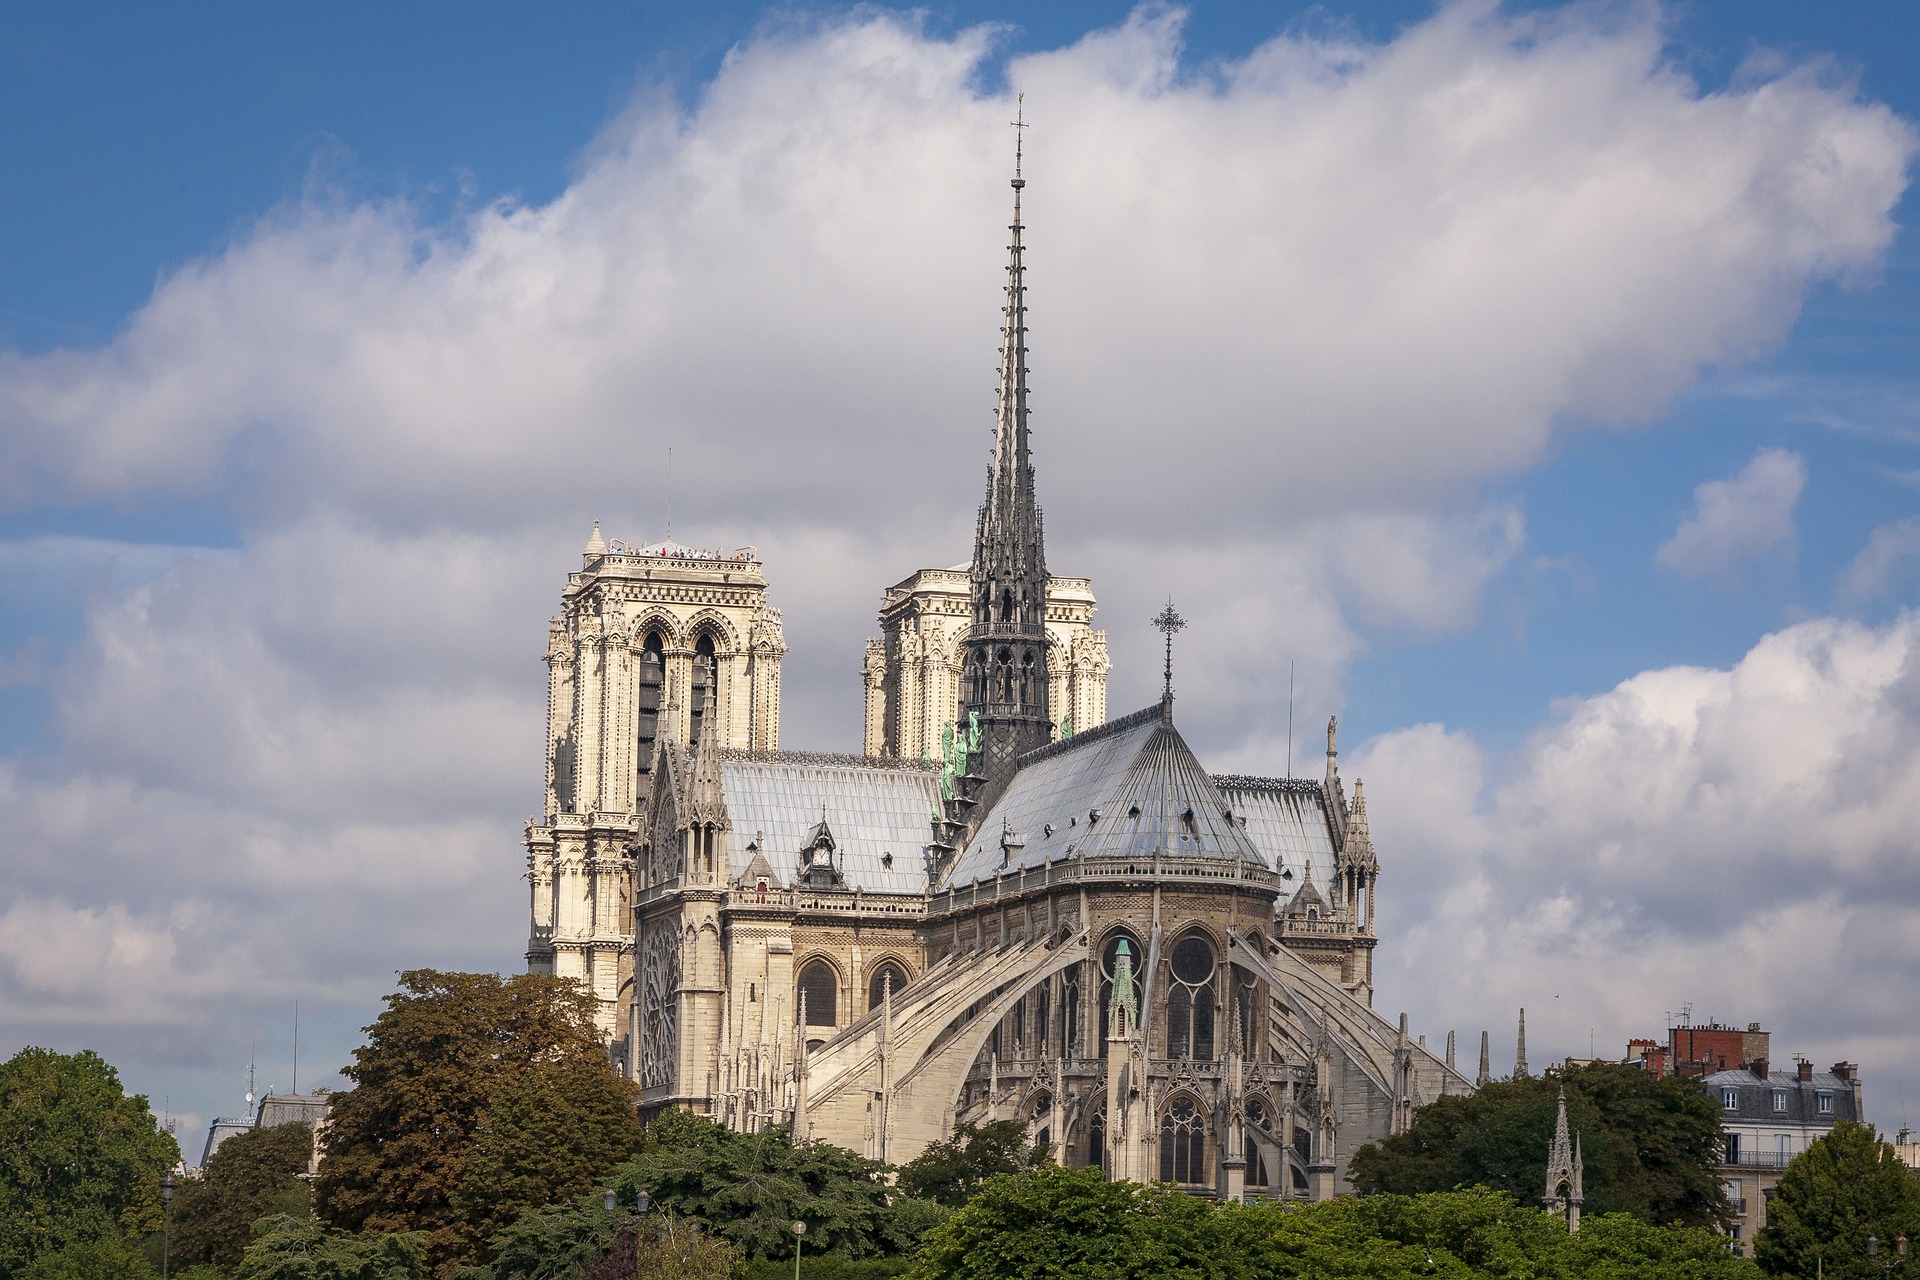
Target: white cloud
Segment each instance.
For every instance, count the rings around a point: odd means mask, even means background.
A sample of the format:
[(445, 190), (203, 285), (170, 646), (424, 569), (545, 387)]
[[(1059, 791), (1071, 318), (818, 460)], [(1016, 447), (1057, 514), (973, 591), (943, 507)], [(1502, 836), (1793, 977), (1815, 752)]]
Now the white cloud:
[(1798, 454), (1776, 448), (1761, 449), (1737, 475), (1696, 486), (1694, 512), (1655, 553), (1658, 565), (1691, 580), (1730, 572), (1743, 562), (1791, 545), (1795, 532), (1793, 512), (1806, 480), (1805, 462)]
[(1838, 592), (1844, 600), (1863, 601), (1884, 596), (1910, 577), (1920, 562), (1920, 517), (1909, 517), (1877, 528), (1840, 577)]
[[(1550, 1055), (1585, 1054), (1590, 1025), (1601, 1053), (1620, 1053), (1627, 1035), (1659, 1034), (1667, 1012), (1691, 1001), (1697, 1013), (1774, 1029), (1777, 1059), (1800, 1051), (1824, 1064), (1849, 1056), (1866, 1064), (1869, 1110), (1886, 1120), (1899, 1097), (1920, 1098), (1920, 1039), (1904, 1016), (1920, 963), (1910, 924), (1920, 903), (1920, 846), (1911, 817), (1920, 810), (1920, 613), (1876, 629), (1834, 619), (1813, 620), (1767, 636), (1729, 670), (1674, 668), (1643, 672), (1605, 693), (1574, 701), (1495, 772), (1470, 738), (1423, 725), (1369, 743), (1348, 768), (1367, 779), (1371, 816), (1383, 857), (1381, 999), (1394, 1005), (1433, 1011), (1438, 1026), (1491, 1027), (1510, 1050), (1513, 1008), (1527, 1006), (1535, 1068)], [(1476, 975), (1470, 989), (1452, 980), (1463, 971)]]
[[(1888, 245), (1914, 136), (1891, 112), (1797, 69), (1706, 94), (1663, 57), (1658, 12), (1517, 15), (1461, 4), (1377, 47), (1282, 36), (1236, 64), (1183, 66), (1176, 15), (1149, 12), (1065, 49), (1012, 60), (1005, 94), (987, 95), (993, 32), (934, 39), (902, 17), (871, 13), (771, 32), (733, 51), (693, 111), (644, 94), (589, 147), (571, 189), (546, 206), (493, 205), (439, 227), (402, 202), (316, 201), (279, 210), (232, 246), (170, 276), (108, 347), (33, 358), (0, 354), (0, 488), (15, 505), (220, 498), (244, 514), (240, 546), (107, 573), (79, 652), (31, 668), (57, 696), (56, 745), (0, 767), (0, 1019), (10, 1036), (91, 1040), (153, 1070), (231, 1071), (252, 1031), (298, 998), (323, 1021), (309, 1051), (337, 1065), (395, 967), (516, 964), (524, 915), (518, 820), (538, 802), (543, 625), (592, 518), (620, 537), (656, 535), (669, 444), (683, 539), (760, 545), (787, 621), (786, 737), (790, 745), (852, 746), (859, 721), (859, 643), (887, 582), (965, 556), (990, 427), (1011, 92), (1026, 93), (1035, 437), (1055, 571), (1093, 574), (1115, 650), (1115, 710), (1154, 696), (1158, 661), (1144, 623), (1171, 587), (1190, 618), (1178, 671), (1183, 725), (1228, 765), (1270, 771), (1280, 760), (1287, 661), (1297, 659), (1302, 718), (1339, 704), (1345, 665), (1375, 627), (1439, 632), (1466, 626), (1525, 539), (1520, 512), (1478, 499), (1478, 485), (1531, 463), (1557, 421), (1630, 421), (1656, 412), (1704, 366), (1737, 362), (1779, 340), (1812, 283), (1870, 271)], [(1444, 738), (1452, 778), (1482, 767), (1471, 745)], [(1472, 813), (1429, 834), (1472, 847)]]

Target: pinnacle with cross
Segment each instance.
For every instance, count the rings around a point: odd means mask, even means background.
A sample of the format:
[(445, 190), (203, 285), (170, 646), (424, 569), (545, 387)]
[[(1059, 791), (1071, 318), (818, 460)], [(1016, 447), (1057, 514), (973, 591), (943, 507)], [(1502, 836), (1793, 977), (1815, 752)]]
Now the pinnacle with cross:
[(1171, 662), (1172, 643), (1174, 634), (1185, 627), (1186, 621), (1175, 611), (1170, 597), (1166, 608), (1152, 620), (1151, 624), (1165, 634), (1165, 656), (1163, 706), (1170, 705), (1172, 699)]

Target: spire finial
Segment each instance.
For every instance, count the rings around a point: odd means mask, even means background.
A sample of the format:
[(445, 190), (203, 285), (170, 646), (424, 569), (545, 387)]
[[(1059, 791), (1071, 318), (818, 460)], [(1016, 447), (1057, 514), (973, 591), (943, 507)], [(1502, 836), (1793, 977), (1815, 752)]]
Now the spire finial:
[(1186, 622), (1175, 610), (1170, 596), (1166, 608), (1152, 620), (1151, 624), (1165, 634), (1165, 656), (1163, 698), (1163, 713), (1170, 708), (1172, 699), (1171, 662), (1172, 643), (1174, 634), (1185, 627)]
[[(1017, 193), (1024, 185), (1022, 172), (1024, 129), (1024, 93), (1017, 96), (1016, 121), (1011, 124), (1016, 130), (1016, 165), (1012, 185)], [(1018, 222), (1018, 199), (1016, 195), (1016, 222)]]

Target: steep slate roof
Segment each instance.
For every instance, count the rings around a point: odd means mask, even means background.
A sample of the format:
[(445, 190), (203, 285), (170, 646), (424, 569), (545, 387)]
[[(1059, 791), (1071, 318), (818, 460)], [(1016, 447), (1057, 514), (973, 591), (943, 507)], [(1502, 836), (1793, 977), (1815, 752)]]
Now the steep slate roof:
[(1232, 805), (1220, 792), (1170, 721), (1157, 705), (1029, 754), (968, 845), (956, 857), (945, 883), (961, 884), (1005, 870), (1038, 866), (1071, 856), (1122, 858), (1199, 856), (1267, 861), (1230, 812)]
[(924, 893), (928, 886), (925, 851), (932, 837), (931, 817), (939, 801), (938, 774), (916, 762), (886, 762), (794, 752), (719, 752), (719, 772), (731, 825), (722, 838), (728, 859), (728, 881), (738, 882), (755, 858), (746, 846), (757, 841), (776, 884), (790, 888), (799, 869), (800, 850), (811, 845), (825, 810), (845, 888), (880, 893)]
[(1262, 778), (1233, 775), (1215, 775), (1213, 780), (1238, 817), (1246, 818), (1245, 830), (1262, 855), (1271, 870), (1292, 869), (1297, 887), (1310, 865), (1314, 882), (1330, 886), (1335, 880), (1335, 850), (1327, 812), (1324, 786), (1315, 780)]

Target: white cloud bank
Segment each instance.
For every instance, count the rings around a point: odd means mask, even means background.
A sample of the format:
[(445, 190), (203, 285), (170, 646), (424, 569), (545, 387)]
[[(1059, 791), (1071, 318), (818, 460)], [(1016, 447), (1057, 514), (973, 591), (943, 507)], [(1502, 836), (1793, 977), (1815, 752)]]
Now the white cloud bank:
[(1785, 449), (1761, 449), (1736, 476), (1700, 484), (1695, 491), (1695, 511), (1656, 552), (1657, 564), (1690, 580), (1730, 573), (1742, 563), (1783, 548), (1790, 549), (1795, 533), (1793, 513), (1807, 478), (1804, 458)]
[(1485, 1027), (1492, 1006), (1501, 1070), (1511, 1065), (1513, 1009), (1526, 1006), (1535, 1047), (1584, 1054), (1591, 1026), (1601, 1053), (1620, 1054), (1629, 1035), (1661, 1035), (1665, 1016), (1690, 1001), (1698, 1015), (1774, 1028), (1777, 1060), (1802, 1052), (1823, 1066), (1845, 1057), (1867, 1063), (1869, 1111), (1884, 1122), (1910, 1120), (1920, 1094), (1920, 1035), (1906, 1015), (1920, 972), (1920, 835), (1920, 615), (1907, 613), (1880, 629), (1824, 618), (1768, 635), (1728, 671), (1685, 667), (1644, 672), (1597, 696), (1575, 700), (1497, 771), (1469, 736), (1427, 724), (1374, 740), (1350, 767), (1366, 778), (1376, 840), (1391, 856), (1382, 882), (1383, 998), (1429, 1012), (1430, 1026)]
[[(991, 30), (939, 38), (884, 12), (770, 30), (734, 51), (692, 112), (645, 94), (591, 146), (569, 191), (547, 206), (488, 205), (453, 226), (425, 226), (403, 202), (318, 201), (280, 209), (230, 247), (170, 276), (106, 348), (0, 360), (0, 488), (12, 506), (212, 497), (247, 512), (240, 545), (105, 593), (79, 651), (43, 665), (58, 709), (53, 747), (0, 765), (0, 1023), (11, 1037), (83, 1039), (186, 1090), (233, 1077), (250, 1033), (296, 998), (349, 1011), (310, 1052), (343, 1062), (353, 1021), (407, 964), (514, 965), (521, 944), (518, 821), (538, 800), (542, 625), (591, 519), (628, 538), (660, 531), (658, 466), (674, 444), (682, 538), (760, 545), (789, 624), (788, 743), (848, 747), (857, 731), (859, 641), (886, 582), (963, 556), (989, 439), (1012, 93), (1026, 93), (1035, 437), (1056, 570), (1093, 573), (1114, 638), (1116, 710), (1154, 692), (1149, 615), (1173, 585), (1189, 618), (1182, 723), (1220, 759), (1275, 738), (1285, 658), (1299, 657), (1303, 705), (1338, 703), (1345, 662), (1373, 628), (1456, 629), (1525, 542), (1522, 513), (1480, 499), (1478, 485), (1530, 465), (1558, 422), (1626, 422), (1656, 413), (1704, 367), (1742, 361), (1782, 338), (1811, 284), (1871, 272), (1888, 244), (1915, 137), (1907, 123), (1811, 70), (1786, 68), (1707, 93), (1665, 58), (1657, 9), (1506, 14), (1461, 4), (1377, 47), (1281, 36), (1236, 63), (1182, 65), (1178, 14), (1148, 11), (1068, 48), (1013, 59), (994, 93)], [(1481, 943), (1504, 907), (1460, 899), (1466, 962), (1507, 962)], [(1438, 774), (1413, 772), (1377, 789), (1415, 795)], [(1465, 748), (1428, 753), (1434, 769), (1466, 770)]]

